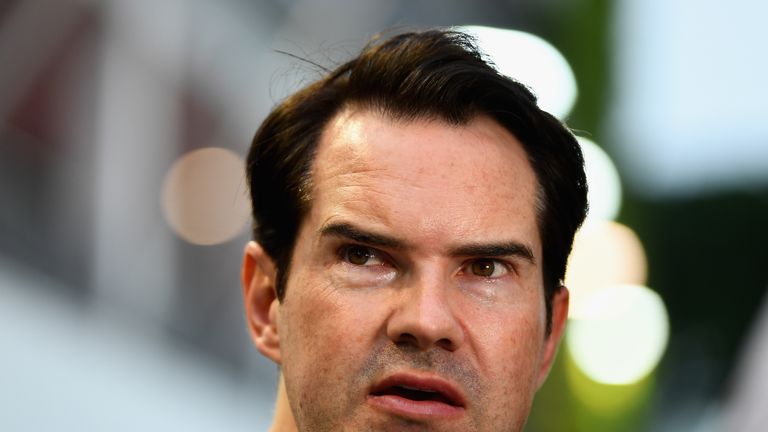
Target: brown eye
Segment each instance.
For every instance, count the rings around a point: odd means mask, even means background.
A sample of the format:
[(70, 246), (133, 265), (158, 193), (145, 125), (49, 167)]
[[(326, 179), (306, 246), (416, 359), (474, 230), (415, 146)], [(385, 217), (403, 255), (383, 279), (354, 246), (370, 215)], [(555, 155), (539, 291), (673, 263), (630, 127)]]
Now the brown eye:
[(362, 266), (368, 264), (371, 259), (375, 257), (375, 253), (369, 248), (364, 247), (360, 246), (351, 246), (346, 248), (343, 254), (343, 258), (348, 262), (352, 264)]
[(507, 268), (503, 264), (496, 260), (490, 259), (480, 259), (472, 262), (470, 265), (472, 275), (488, 278), (501, 276), (507, 272)]

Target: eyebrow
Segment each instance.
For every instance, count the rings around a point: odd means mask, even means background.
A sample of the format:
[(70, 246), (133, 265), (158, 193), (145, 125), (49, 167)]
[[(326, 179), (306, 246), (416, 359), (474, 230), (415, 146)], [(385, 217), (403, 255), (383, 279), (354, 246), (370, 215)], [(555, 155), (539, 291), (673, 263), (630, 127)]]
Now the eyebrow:
[(401, 250), (406, 248), (406, 243), (396, 238), (380, 234), (369, 232), (356, 227), (348, 223), (332, 223), (321, 228), (320, 232), (321, 236), (333, 236), (346, 238), (354, 241), (372, 246)]
[(489, 258), (498, 257), (511, 257), (509, 256), (519, 257), (533, 264), (536, 262), (531, 248), (524, 244), (513, 241), (509, 242), (483, 244), (483, 243), (463, 245), (451, 248), (449, 252), (451, 256), (487, 257)]
[[(533, 264), (535, 260), (532, 250), (529, 246), (515, 241), (496, 243), (481, 243), (462, 245), (451, 248), (449, 254), (455, 257), (507, 257), (514, 256), (519, 257)], [(394, 237), (370, 232), (356, 227), (351, 224), (342, 222), (325, 225), (320, 230), (321, 236), (333, 236), (346, 238), (367, 245), (399, 250), (407, 249), (407, 243)]]

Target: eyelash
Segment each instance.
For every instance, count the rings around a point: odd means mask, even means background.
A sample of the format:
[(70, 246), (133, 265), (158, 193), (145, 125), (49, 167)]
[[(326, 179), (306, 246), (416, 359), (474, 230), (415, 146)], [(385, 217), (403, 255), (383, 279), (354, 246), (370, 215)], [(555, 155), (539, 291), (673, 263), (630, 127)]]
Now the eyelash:
[(384, 253), (374, 248), (358, 244), (348, 244), (339, 248), (338, 255), (340, 260), (351, 265), (363, 267), (367, 266), (378, 265), (378, 264), (358, 264), (351, 261), (349, 256), (350, 252), (356, 249), (364, 251), (368, 259), (377, 258), (382, 264), (389, 263), (391, 260), (386, 257)]
[[(380, 265), (391, 265), (392, 261), (384, 252), (374, 248), (358, 244), (347, 244), (339, 248), (338, 253), (339, 259), (344, 262), (351, 265), (361, 267), (368, 267)], [(496, 258), (487, 258), (479, 257), (467, 261), (461, 267), (462, 273), (473, 276), (489, 279), (496, 279), (506, 275), (516, 273), (514, 266), (510, 263)], [(496, 266), (500, 266), (505, 273), (501, 275), (493, 277), (474, 274), (471, 266), (484, 262), (494, 263), (494, 274), (496, 271)], [(366, 262), (361, 264), (352, 262), (348, 254), (356, 249), (364, 252), (366, 256)], [(382, 262), (374, 264), (368, 264), (368, 260), (374, 258)]]
[[(515, 268), (511, 263), (495, 258), (475, 258), (468, 261), (462, 266), (462, 270), (465, 274), (490, 280), (499, 278), (507, 275), (508, 274), (515, 274)], [(493, 263), (494, 266), (493, 271), (494, 274), (499, 266), (505, 273), (501, 275), (495, 276), (490, 275), (488, 276), (474, 274), (472, 267), (473, 265), (482, 263), (484, 262)]]

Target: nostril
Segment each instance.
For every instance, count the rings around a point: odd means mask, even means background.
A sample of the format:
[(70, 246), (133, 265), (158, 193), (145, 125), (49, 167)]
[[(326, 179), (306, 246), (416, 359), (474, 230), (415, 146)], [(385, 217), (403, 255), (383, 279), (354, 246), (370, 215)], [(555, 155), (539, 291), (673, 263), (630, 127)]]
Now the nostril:
[[(413, 334), (409, 333), (401, 333), (398, 338), (394, 341), (397, 346), (401, 348), (409, 348), (424, 349), (428, 348), (426, 344)], [(448, 338), (442, 338), (434, 342), (434, 346), (441, 348), (448, 351), (455, 351), (455, 344)]]
[(453, 351), (455, 350), (455, 346), (453, 342), (450, 339), (446, 338), (442, 338), (436, 342), (436, 345), (448, 351)]
[(419, 346), (419, 341), (417, 337), (409, 333), (401, 333), (398, 337), (395, 343), (400, 346)]

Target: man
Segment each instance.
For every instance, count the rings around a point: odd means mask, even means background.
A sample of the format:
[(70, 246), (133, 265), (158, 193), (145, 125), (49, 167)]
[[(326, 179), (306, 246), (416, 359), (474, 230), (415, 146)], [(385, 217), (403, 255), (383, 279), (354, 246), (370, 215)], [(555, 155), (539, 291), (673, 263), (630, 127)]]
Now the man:
[(586, 184), (581, 153), (573, 135), (554, 118), (539, 109), (527, 88), (497, 73), (476, 50), (470, 37), (453, 31), (435, 30), (404, 34), (370, 44), (358, 56), (279, 104), (257, 131), (246, 163), (255, 220), (254, 240), (246, 246), (242, 272), (247, 320), (257, 349), (281, 367), (274, 431), (522, 431), (534, 396), (547, 375), (567, 318), (568, 292), (561, 284), (574, 233), (586, 214)]

